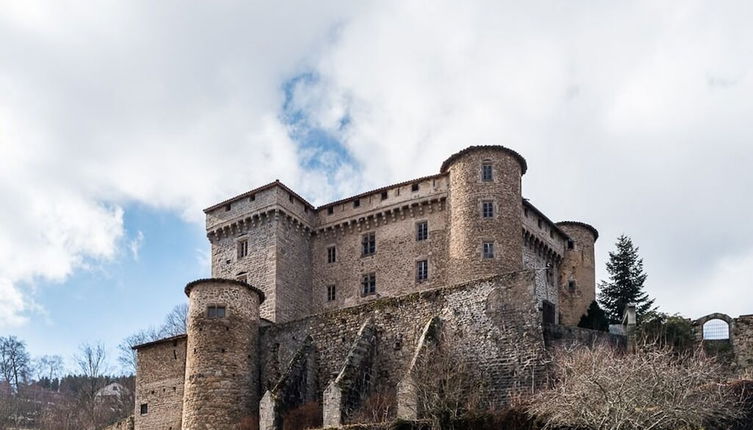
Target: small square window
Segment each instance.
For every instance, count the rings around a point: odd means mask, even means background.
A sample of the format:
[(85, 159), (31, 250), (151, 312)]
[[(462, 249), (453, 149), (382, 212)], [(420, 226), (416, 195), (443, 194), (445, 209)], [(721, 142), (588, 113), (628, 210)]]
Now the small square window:
[(411, 190), (412, 192), (416, 192), (419, 191), (419, 184), (417, 183), (413, 184), (412, 183)]
[(493, 259), (495, 255), (494, 254), (494, 243), (485, 241), (484, 243), (483, 241), (483, 258), (486, 259)]
[(231, 204), (226, 204), (225, 207), (225, 211), (230, 211), (231, 209)]
[(336, 289), (335, 285), (328, 285), (327, 288), (327, 301), (334, 301), (336, 298)]
[(334, 208), (332, 207), (328, 207), (327, 209), (327, 213), (328, 215), (332, 215), (334, 211)]
[(381, 200), (386, 200), (388, 197), (388, 193), (387, 191), (383, 191), (381, 194)]
[(362, 296), (374, 295), (376, 292), (376, 280), (375, 273), (370, 273), (362, 275), (362, 284), (361, 282), (362, 290)]
[(567, 244), (567, 248), (571, 250), (575, 248), (575, 244), (573, 240), (572, 239), (568, 239)]
[(491, 163), (484, 163), (482, 166), (482, 180), (486, 182), (492, 181), (493, 179), (492, 167)]
[(493, 201), (487, 200), (482, 202), (482, 217), (485, 218), (493, 218), (494, 216), (494, 208)]
[(375, 254), (376, 249), (375, 232), (370, 232), (362, 235), (362, 256), (367, 256)]
[(416, 224), (416, 240), (419, 241), (427, 240), (428, 238), (428, 222), (426, 221), (421, 221)]
[(357, 199), (353, 201), (353, 207), (356, 208), (360, 207), (360, 199)]
[(210, 318), (224, 318), (226, 315), (226, 308), (225, 306), (215, 305), (209, 305), (207, 308), (207, 317)]
[(237, 257), (239, 258), (243, 258), (247, 256), (248, 254), (248, 239), (244, 239), (237, 242)]
[(428, 260), (419, 260), (416, 264), (416, 279), (419, 283), (428, 279)]
[(335, 263), (337, 257), (336, 252), (336, 248), (335, 246), (331, 246), (327, 248), (327, 262), (330, 263)]
[(146, 415), (148, 412), (148, 404), (145, 403), (140, 405), (140, 414), (142, 415)]
[(575, 291), (577, 286), (576, 287), (576, 283), (574, 280), (570, 280), (568, 283), (568, 288), (570, 292), (574, 292)]

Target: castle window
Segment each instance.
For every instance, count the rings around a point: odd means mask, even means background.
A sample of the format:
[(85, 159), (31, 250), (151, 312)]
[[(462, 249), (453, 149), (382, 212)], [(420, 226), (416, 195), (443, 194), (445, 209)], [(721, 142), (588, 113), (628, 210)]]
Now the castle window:
[(370, 232), (362, 235), (362, 256), (367, 256), (375, 254), (376, 249), (375, 232)]
[(388, 193), (387, 191), (383, 191), (381, 194), (381, 200), (386, 200), (388, 197)]
[(328, 263), (332, 263), (336, 262), (336, 248), (335, 246), (331, 246), (327, 248), (327, 261)]
[(327, 288), (327, 300), (330, 301), (334, 301), (336, 298), (336, 289), (335, 285), (328, 285)]
[(538, 226), (539, 228), (543, 228), (543, 222), (541, 218), (539, 218), (538, 221)]
[(246, 272), (241, 272), (236, 275), (236, 280), (242, 282), (246, 283), (247, 281), (247, 276)]
[(550, 238), (553, 238), (554, 236), (554, 231), (552, 230), (549, 231)]
[(210, 318), (224, 318), (226, 315), (226, 308), (225, 306), (215, 305), (210, 305), (208, 306), (207, 307), (207, 317)]
[(249, 200), (253, 202), (254, 200), (255, 202), (255, 194), (252, 194), (249, 198)]
[(376, 292), (376, 280), (375, 273), (370, 273), (362, 275), (362, 284), (361, 282), (362, 290), (362, 296), (374, 295)]
[(239, 258), (243, 258), (247, 256), (248, 254), (248, 241), (249, 240), (245, 239), (237, 242), (237, 257)]
[(568, 283), (568, 288), (570, 292), (574, 292), (576, 289), (576, 283), (574, 280), (570, 280)]
[(148, 412), (148, 404), (145, 403), (140, 405), (140, 414), (142, 415), (146, 415)]
[(426, 221), (421, 221), (416, 224), (416, 240), (419, 241), (427, 240), (428, 238), (428, 222)]
[(356, 208), (360, 207), (360, 199), (357, 199), (353, 201), (353, 207)]
[(575, 248), (575, 245), (573, 240), (572, 239), (568, 239), (567, 244), (567, 248), (571, 250)]
[(416, 279), (419, 283), (428, 279), (428, 260), (419, 260), (416, 264)]
[(419, 184), (417, 183), (413, 184), (412, 183), (411, 190), (412, 192), (416, 192), (419, 191)]
[(328, 207), (327, 209), (327, 213), (328, 215), (332, 215), (334, 211), (334, 207)]
[(488, 241), (484, 241), (483, 244), (483, 252), (482, 254), (484, 259), (493, 259), (494, 257), (494, 242)]
[(225, 211), (230, 211), (231, 209), (231, 204), (226, 204), (225, 207)]
[(493, 180), (492, 167), (491, 163), (489, 162), (484, 162), (482, 165), (482, 180), (486, 182), (492, 181)]
[(485, 218), (493, 218), (494, 214), (494, 206), (492, 201), (488, 200), (482, 202), (482, 217)]
[(293, 195), (291, 194), (287, 195), (289, 196), (289, 201), (292, 203), (294, 200)]
[(528, 208), (524, 208), (524, 215), (526, 218), (530, 215), (529, 214)]

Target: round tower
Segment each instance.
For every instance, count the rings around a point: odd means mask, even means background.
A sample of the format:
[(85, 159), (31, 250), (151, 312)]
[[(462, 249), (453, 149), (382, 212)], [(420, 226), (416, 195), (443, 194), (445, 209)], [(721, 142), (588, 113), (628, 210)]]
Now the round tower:
[(184, 290), (189, 299), (189, 309), (187, 321), (187, 348), (182, 420), (182, 428), (194, 430), (225, 429), (237, 428), (242, 419), (255, 414), (258, 403), (258, 365), (259, 307), (264, 298), (262, 291), (243, 282), (226, 279), (203, 279), (188, 283)]
[(522, 269), (522, 211), (521, 178), (527, 168), (526, 161), (518, 153), (502, 146), (472, 146), (451, 156), (442, 164), (440, 172), (449, 172), (448, 206), (450, 213), (449, 238), (449, 267), (453, 268), (449, 273), (449, 283), (459, 283), (483, 277)]
[(582, 315), (586, 314), (589, 306), (595, 299), (595, 255), (594, 250), (595, 242), (598, 238), (598, 231), (590, 225), (581, 222), (565, 221), (555, 224), (569, 236), (560, 268), (560, 285), (559, 292), (560, 314), (560, 324), (568, 326), (574, 326), (578, 324)]

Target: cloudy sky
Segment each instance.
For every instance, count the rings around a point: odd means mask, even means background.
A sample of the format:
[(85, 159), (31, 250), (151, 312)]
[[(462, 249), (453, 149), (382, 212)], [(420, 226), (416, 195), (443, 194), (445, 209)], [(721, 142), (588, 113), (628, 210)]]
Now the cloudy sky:
[(0, 1), (0, 335), (15, 334), (27, 342), (32, 354), (72, 353), (82, 341), (103, 339), (112, 347), (134, 330), (158, 324), (173, 305), (185, 300), (181, 289), (186, 282), (209, 274), (201, 208), (279, 177), (316, 205), (392, 182), (435, 173), (446, 156), (472, 144), (502, 144), (522, 153), (531, 167), (524, 178), (524, 195), (554, 220), (583, 220), (602, 232), (597, 247), (600, 279), (604, 277), (603, 263), (618, 234), (629, 234), (640, 248), (648, 275), (647, 288), (663, 311), (698, 316), (717, 311), (736, 315), (753, 312), (753, 45), (753, 2), (467, 1), (317, 1), (283, 2), (215, 1)]

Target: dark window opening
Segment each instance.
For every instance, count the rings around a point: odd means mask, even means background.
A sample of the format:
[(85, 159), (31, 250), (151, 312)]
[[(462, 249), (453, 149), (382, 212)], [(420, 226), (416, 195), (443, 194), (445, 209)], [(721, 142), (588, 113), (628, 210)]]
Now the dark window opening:
[(334, 301), (336, 298), (336, 289), (335, 285), (328, 285), (327, 288), (327, 300), (330, 301)]
[(332, 215), (333, 213), (334, 208), (332, 207), (328, 207), (327, 209), (327, 213), (328, 215)]
[(494, 257), (494, 243), (492, 242), (485, 242), (487, 241), (483, 242), (483, 258), (486, 259), (493, 259)]
[(356, 208), (360, 207), (360, 199), (357, 199), (353, 201), (353, 207)]
[(145, 403), (140, 405), (140, 414), (142, 415), (146, 415), (148, 412), (148, 404)]
[(482, 166), (482, 180), (487, 182), (493, 180), (492, 167), (493, 166), (489, 163), (484, 163)]
[(567, 248), (572, 250), (573, 248), (574, 250), (575, 245), (573, 240), (569, 239), (567, 242)]
[(524, 216), (527, 217), (529, 216), (529, 213), (528, 208), (524, 208)]
[(253, 202), (254, 200), (255, 202), (255, 194), (252, 194), (249, 198), (249, 200)]
[(370, 273), (362, 275), (362, 284), (361, 282), (362, 290), (362, 296), (374, 295), (376, 292), (376, 280), (375, 273)]
[(543, 301), (542, 306), (542, 316), (544, 324), (555, 324), (555, 305), (548, 301)]
[(428, 279), (428, 260), (421, 260), (416, 262), (416, 278), (419, 283)]
[(231, 209), (231, 204), (226, 204), (225, 207), (225, 211), (230, 211)]
[(225, 306), (215, 305), (209, 305), (207, 308), (207, 317), (210, 318), (224, 318), (226, 315), (226, 308)]
[(246, 257), (248, 254), (248, 241), (249, 240), (245, 239), (237, 242), (237, 257), (240, 258)]
[(388, 193), (387, 191), (383, 191), (381, 194), (381, 200), (386, 200), (388, 197)]
[(538, 226), (539, 228), (543, 228), (543, 223), (541, 219), (538, 219)]
[(549, 234), (550, 236), (550, 238), (553, 238), (554, 237), (554, 233), (553, 230), (550, 230)]
[(336, 252), (336, 248), (335, 246), (331, 246), (327, 248), (327, 261), (328, 263), (332, 263), (336, 262), (336, 256), (337, 258)]
[(574, 292), (576, 289), (576, 283), (574, 280), (570, 280), (568, 283), (568, 288), (570, 292)]
[(419, 191), (419, 184), (417, 183), (413, 184), (412, 183), (411, 190), (412, 192), (416, 192)]
[(428, 222), (426, 221), (421, 221), (416, 224), (416, 240), (419, 241), (427, 240), (428, 238)]
[(371, 232), (363, 235), (362, 238), (362, 256), (366, 256), (375, 254), (376, 249), (375, 232)]
[(482, 201), (482, 217), (485, 218), (493, 218), (494, 214), (494, 206), (492, 201)]
[(292, 202), (294, 201), (293, 195), (291, 194), (289, 194), (289, 201)]

